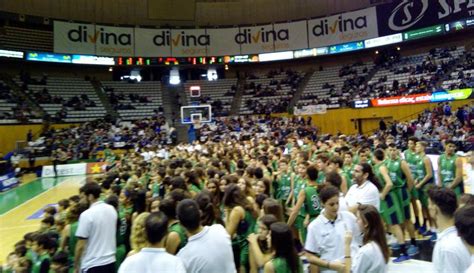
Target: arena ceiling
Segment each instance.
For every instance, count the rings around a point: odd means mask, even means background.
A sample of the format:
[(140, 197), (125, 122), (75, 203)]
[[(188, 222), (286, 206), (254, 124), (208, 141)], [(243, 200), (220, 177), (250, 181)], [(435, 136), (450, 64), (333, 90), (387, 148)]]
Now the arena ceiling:
[(322, 16), (364, 8), (392, 0), (17, 0), (13, 1), (1, 0), (0, 5), (0, 10), (19, 14), (39, 16), (47, 18), (110, 24), (132, 25), (179, 26), (214, 26), (254, 24), (295, 20)]

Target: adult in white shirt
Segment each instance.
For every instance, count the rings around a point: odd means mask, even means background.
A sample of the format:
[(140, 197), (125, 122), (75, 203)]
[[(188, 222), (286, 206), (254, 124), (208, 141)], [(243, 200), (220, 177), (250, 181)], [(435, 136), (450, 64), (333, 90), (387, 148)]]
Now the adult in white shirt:
[(356, 182), (349, 189), (345, 197), (345, 199), (349, 208), (349, 211), (356, 213), (357, 209), (360, 204), (372, 205), (380, 211), (380, 195), (379, 191), (376, 186), (372, 181), (377, 181), (374, 178), (374, 174), (371, 166), (365, 162), (361, 164), (355, 165), (352, 174), (353, 182)]
[(360, 230), (356, 222), (356, 218), (353, 213), (346, 211), (339, 211), (339, 190), (333, 186), (326, 186), (320, 191), (319, 196), (324, 208), (320, 215), (308, 225), (308, 233), (305, 244), (306, 254), (309, 262), (314, 265), (320, 267), (320, 272), (325, 273), (334, 273), (344, 269), (344, 259), (345, 255), (344, 244), (344, 239), (346, 232), (350, 232), (356, 236), (351, 244), (351, 253), (353, 257), (357, 252), (361, 243)]
[(351, 238), (345, 241), (345, 249), (346, 253), (345, 260), (346, 264), (345, 273), (383, 273), (387, 272), (390, 251), (386, 240), (384, 226), (378, 210), (373, 205), (360, 205), (357, 213), (357, 222), (360, 228), (363, 232), (363, 245), (359, 250), (356, 256), (351, 261), (351, 253), (350, 249), (351, 245)]
[(120, 267), (118, 273), (149, 273), (160, 272), (187, 273), (181, 258), (177, 257), (166, 252), (164, 247), (168, 226), (168, 218), (161, 212), (155, 212), (148, 216), (145, 221), (145, 227), (146, 239), (149, 245), (149, 246), (142, 249), (138, 253), (126, 258)]
[(94, 182), (84, 184), (82, 189), (90, 204), (90, 207), (80, 215), (76, 236), (78, 240), (75, 251), (75, 272), (81, 272), (94, 273), (94, 272), (115, 273), (116, 236), (117, 224), (117, 213), (114, 207), (99, 200), (101, 189), (100, 185)]
[(446, 188), (433, 188), (427, 192), (429, 196), (428, 205), (429, 213), (436, 223), (438, 228), (438, 238), (433, 251), (432, 261), (436, 272), (443, 273), (463, 273), (467, 270), (471, 263), (470, 253), (467, 248), (463, 243), (454, 225), (454, 214), (457, 208), (457, 202), (456, 195), (453, 190)]
[(474, 206), (467, 206), (459, 209), (455, 214), (455, 225), (459, 235), (471, 254), (471, 266), (467, 269), (466, 273), (474, 273), (474, 228), (473, 230), (474, 222)]
[(183, 261), (187, 272), (198, 273), (207, 273), (211, 272), (228, 273), (236, 273), (230, 236), (222, 225), (217, 224), (203, 227), (200, 223), (200, 211), (197, 203), (193, 200), (189, 199), (185, 199), (178, 204), (177, 211), (177, 215), (181, 225), (185, 228), (188, 235), (188, 242), (177, 254)]

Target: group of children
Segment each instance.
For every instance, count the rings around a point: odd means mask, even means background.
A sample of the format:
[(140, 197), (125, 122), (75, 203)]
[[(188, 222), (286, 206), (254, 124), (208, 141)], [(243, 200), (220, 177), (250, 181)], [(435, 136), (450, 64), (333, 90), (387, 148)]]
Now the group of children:
[[(314, 142), (306, 138), (300, 140), (295, 133), (284, 146), (278, 145), (270, 138), (241, 141), (196, 144), (200, 149), (186, 149), (170, 148), (168, 160), (157, 157), (144, 159), (138, 152), (127, 152), (104, 176), (87, 178), (100, 184), (102, 188), (101, 199), (115, 207), (118, 213), (116, 263), (117, 271), (126, 257), (138, 252), (146, 246), (144, 223), (149, 213), (162, 211), (169, 220), (165, 248), (168, 253), (175, 255), (187, 244), (188, 234), (177, 218), (176, 209), (180, 201), (193, 198), (200, 206), (202, 226), (217, 224), (223, 225), (231, 237), (236, 270), (240, 272), (350, 272), (386, 272), (390, 254), (386, 238), (386, 232), (393, 234), (398, 242), (391, 247), (400, 253), (393, 263), (406, 261), (419, 252), (416, 239), (423, 235), (435, 240), (436, 224), (428, 208), (428, 192), (435, 184), (435, 178), (441, 187), (452, 189), (460, 199), (463, 192), (461, 161), (455, 154), (456, 147), (453, 142), (445, 142), (445, 153), (439, 157), (438, 172), (434, 173), (431, 160), (425, 153), (427, 143), (411, 137), (408, 141), (408, 149), (401, 152), (391, 136), (366, 143), (348, 143), (345, 136), (332, 137), (325, 141)], [(4, 272), (73, 272), (74, 254), (77, 241), (76, 234), (80, 214), (88, 208), (87, 200), (81, 194), (61, 200), (57, 211), (53, 208), (47, 208), (39, 231), (26, 234), (23, 240), (15, 244), (15, 251), (10, 254)], [(405, 234), (410, 236), (409, 244), (405, 243)]]

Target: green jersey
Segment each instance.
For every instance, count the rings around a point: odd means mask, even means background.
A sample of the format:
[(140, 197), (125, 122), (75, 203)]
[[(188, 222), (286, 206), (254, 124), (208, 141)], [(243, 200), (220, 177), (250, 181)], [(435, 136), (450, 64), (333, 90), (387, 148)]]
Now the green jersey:
[(454, 180), (456, 173), (456, 164), (457, 156), (455, 155), (449, 157), (445, 154), (442, 154), (439, 158), (440, 163), (438, 167), (440, 170), (440, 175), (441, 179), (440, 183), (444, 186), (446, 186)]
[[(274, 272), (277, 273), (286, 273), (291, 272), (291, 270), (285, 258), (277, 257), (272, 259), (272, 263), (274, 268)], [(302, 263), (300, 259), (298, 259), (298, 268), (297, 272), (299, 273), (303, 273), (303, 267)]]
[(116, 157), (112, 150), (110, 149), (105, 149), (104, 151), (104, 155), (105, 161), (109, 163), (113, 163), (115, 161)]
[(120, 205), (118, 212), (118, 229), (116, 235), (116, 241), (117, 245), (125, 244), (127, 238), (126, 238), (128, 226), (127, 218), (127, 214), (131, 214), (132, 212), (132, 208), (128, 208), (128, 209), (121, 206)]
[(296, 198), (299, 194), (299, 192), (305, 188), (307, 181), (308, 180), (299, 176), (295, 176), (294, 181), (294, 195)]
[(409, 167), (412, 174), (413, 176), (416, 170), (416, 165), (420, 160), (419, 155), (409, 149), (408, 149), (404, 151), (404, 157)]
[(320, 213), (322, 208), (317, 189), (317, 186), (308, 184), (304, 189), (305, 193), (304, 211), (308, 214), (310, 215), (310, 219), (313, 219), (317, 217)]
[[(426, 156), (422, 157), (418, 156), (419, 159), (414, 166), (414, 170), (412, 173), (414, 179), (419, 181), (423, 180), (426, 175), (427, 175), (427, 171), (425, 167), (424, 160)], [(429, 181), (426, 183), (430, 183), (432, 181)]]
[(289, 197), (291, 190), (291, 173), (288, 173), (280, 175), (278, 182), (278, 189), (276, 194), (276, 198), (280, 200), (287, 200)]
[(318, 173), (318, 178), (317, 176), (316, 182), (319, 184), (323, 184), (325, 181), (325, 173), (321, 171), (321, 172)]
[(348, 183), (348, 187), (349, 189), (349, 184), (352, 184), (352, 172), (355, 166), (355, 164), (353, 164), (349, 166), (348, 165), (344, 165), (342, 169), (344, 174), (348, 180), (347, 183)]
[(40, 273), (42, 268), (43, 267), (48, 269), (49, 272), (50, 262), (50, 258), (49, 254), (45, 253), (47, 254), (40, 255), (37, 260), (32, 266), (32, 268), (31, 272), (34, 273)]
[(390, 159), (388, 159), (384, 161), (384, 163), (388, 170), (388, 173), (393, 184), (393, 188), (400, 188), (405, 186), (406, 184), (406, 180), (404, 176), (404, 174), (401, 168), (402, 163), (401, 159), (394, 160)]
[(179, 224), (179, 222), (177, 222), (173, 224), (168, 228), (168, 232), (176, 232), (178, 235), (180, 239), (180, 243), (177, 248), (176, 253), (182, 248), (186, 245), (188, 239), (184, 227)]
[(376, 177), (377, 178), (379, 183), (382, 188), (382, 190), (385, 186), (385, 181), (380, 171), (381, 166), (384, 165), (384, 162), (383, 162), (373, 165), (374, 173)]
[(75, 234), (78, 228), (78, 221), (75, 222), (70, 224), (70, 231), (68, 241), (68, 247), (69, 259), (72, 264), (74, 261), (75, 254), (75, 250), (77, 243), (78, 239)]

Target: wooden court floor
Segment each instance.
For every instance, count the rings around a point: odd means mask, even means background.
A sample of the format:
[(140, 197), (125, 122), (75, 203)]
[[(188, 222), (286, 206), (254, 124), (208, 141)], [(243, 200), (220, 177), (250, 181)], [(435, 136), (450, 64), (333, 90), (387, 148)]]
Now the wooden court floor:
[(14, 250), (14, 244), (23, 238), (23, 234), (38, 230), (40, 223), (40, 210), (50, 204), (56, 204), (60, 199), (67, 198), (78, 193), (78, 189), (85, 181), (86, 176), (77, 176), (73, 177), (49, 178), (39, 179), (4, 193), (0, 193), (0, 265), (4, 263), (8, 254)]

